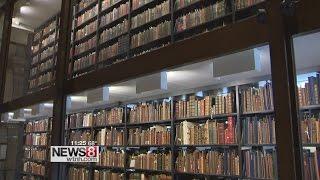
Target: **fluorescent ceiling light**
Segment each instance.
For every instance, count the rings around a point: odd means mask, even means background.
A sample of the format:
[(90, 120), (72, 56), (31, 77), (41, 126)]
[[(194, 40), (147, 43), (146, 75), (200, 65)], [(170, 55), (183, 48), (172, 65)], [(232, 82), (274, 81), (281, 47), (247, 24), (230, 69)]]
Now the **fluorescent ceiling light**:
[(34, 11), (32, 7), (28, 6), (21, 6), (20, 9), (20, 13), (23, 14), (32, 14)]
[(19, 18), (15, 17), (16, 18), (12, 18), (12, 23), (16, 25), (19, 25), (20, 23), (20, 22)]
[(53, 107), (53, 103), (44, 103), (43, 105), (46, 107)]
[(23, 110), (26, 111), (32, 112), (31, 111), (33, 110), (28, 108)]
[(87, 102), (87, 96), (72, 96), (70, 97), (71, 101), (80, 102)]

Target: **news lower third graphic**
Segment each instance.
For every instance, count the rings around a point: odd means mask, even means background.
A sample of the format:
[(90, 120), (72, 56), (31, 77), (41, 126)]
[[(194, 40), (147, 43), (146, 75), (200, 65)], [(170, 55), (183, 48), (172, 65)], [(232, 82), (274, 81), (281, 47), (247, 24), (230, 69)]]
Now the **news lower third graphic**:
[(99, 146), (80, 146), (74, 145), (76, 146), (51, 146), (50, 150), (50, 154), (51, 162), (99, 162), (100, 151)]

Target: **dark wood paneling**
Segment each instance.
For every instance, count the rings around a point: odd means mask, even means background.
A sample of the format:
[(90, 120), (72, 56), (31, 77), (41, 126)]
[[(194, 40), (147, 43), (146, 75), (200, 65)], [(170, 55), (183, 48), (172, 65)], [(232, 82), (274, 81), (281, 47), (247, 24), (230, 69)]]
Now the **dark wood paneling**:
[(254, 46), (258, 44), (266, 43), (268, 40), (267, 25), (258, 23), (255, 17), (243, 21), (232, 25), (226, 26), (222, 28), (196, 36), (192, 38), (169, 45), (165, 47), (140, 56), (135, 57), (123, 62), (113, 65), (109, 67), (68, 81), (66, 85), (66, 93), (68, 94), (81, 91), (103, 85), (122, 81), (139, 76), (159, 71), (164, 69), (201, 61), (206, 60), (209, 58), (220, 56), (229, 53)]
[(32, 94), (28, 95), (0, 105), (0, 113), (16, 110), (21, 108), (47, 101), (52, 100), (52, 96), (53, 98), (55, 94), (55, 90), (54, 87), (50, 87), (41, 91), (36, 92)]
[(298, 25), (298, 33), (302, 33), (315, 30), (316, 29), (320, 29), (320, 23), (319, 19), (320, 15), (320, 1), (318, 0), (302, 0), (297, 3), (296, 13), (298, 15), (296, 16)]

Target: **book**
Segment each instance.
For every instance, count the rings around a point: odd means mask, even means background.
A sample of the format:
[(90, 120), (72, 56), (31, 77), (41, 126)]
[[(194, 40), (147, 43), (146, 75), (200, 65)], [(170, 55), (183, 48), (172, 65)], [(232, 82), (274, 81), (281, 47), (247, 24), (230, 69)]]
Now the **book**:
[(101, 17), (100, 22), (101, 20), (100, 27), (106, 26), (105, 25), (109, 24), (114, 21), (128, 14), (129, 12), (129, 1), (125, 3), (120, 5), (119, 7), (113, 9), (112, 11)]
[(169, 126), (165, 126), (155, 125), (157, 126), (153, 126), (146, 129), (134, 128), (130, 128), (128, 132), (129, 132), (129, 136), (128, 143), (130, 145), (170, 145), (171, 129), (171, 127)]
[(131, 48), (135, 48), (143, 45), (156, 40), (162, 38), (169, 36), (171, 33), (171, 25), (170, 21), (165, 21), (155, 26), (149, 28), (138, 33), (133, 35), (131, 38)]
[(103, 151), (102, 151), (99, 157), (99, 162), (95, 164), (99, 166), (114, 167), (122, 167), (123, 169), (125, 162), (125, 153), (121, 151), (105, 150)]
[(318, 180), (320, 179), (319, 166), (319, 150), (314, 148), (309, 148), (311, 149), (303, 149), (303, 164), (304, 178), (307, 179), (313, 179)]
[(273, 104), (274, 104), (273, 100), (272, 87), (272, 83), (267, 81), (263, 86), (259, 87), (248, 87), (244, 89), (242, 89), (240, 93), (241, 99), (240, 106), (241, 104), (242, 112), (246, 113), (250, 113), (263, 111), (272, 110), (274, 109)]
[(224, 121), (218, 120), (208, 120), (204, 123), (194, 123), (186, 121), (180, 123), (176, 125), (176, 145), (202, 145), (235, 144), (237, 143), (236, 132), (236, 123), (234, 117), (228, 117), (228, 119)]
[(96, 32), (97, 28), (97, 22), (99, 21), (95, 20), (97, 21), (94, 21), (84, 27), (83, 28), (76, 31), (75, 40), (79, 40), (85, 37), (86, 36)]
[(184, 173), (182, 172), (189, 173), (209, 174), (214, 175), (240, 175), (240, 163), (239, 156), (236, 150), (232, 150), (228, 149), (226, 150), (196, 150), (192, 151), (186, 150), (180, 150), (177, 157), (176, 162), (176, 168), (177, 172)]
[(132, 107), (129, 112), (129, 123), (136, 123), (151, 122), (155, 121), (168, 120), (172, 119), (171, 105), (171, 101), (162, 100), (162, 102), (158, 102), (144, 103), (140, 103), (135, 106)]
[(259, 3), (265, 1), (263, 0), (235, 0), (235, 6), (237, 10), (239, 10), (247, 7), (252, 6)]
[(177, 18), (175, 21), (175, 31), (178, 32), (200, 25), (218, 18), (225, 15), (227, 13), (226, 8), (226, 4), (225, 0), (220, 0), (214, 4), (200, 9), (196, 9), (192, 12), (190, 12)]
[(123, 21), (115, 26), (114, 26), (103, 31), (100, 35), (100, 43), (103, 43), (109, 40), (119, 36), (127, 32), (129, 28), (129, 24), (127, 19), (124, 19)]
[(76, 142), (85, 141), (87, 142), (92, 140), (92, 136), (93, 136), (91, 132), (89, 131), (91, 130), (86, 130), (82, 131), (78, 130), (80, 131), (71, 131), (69, 136), (69, 140), (70, 142), (68, 143), (72, 144), (71, 141)]
[(96, 0), (81, 0), (78, 5), (78, 11), (80, 11), (84, 9), (94, 3), (98, 1)]
[(256, 117), (247, 117), (241, 121), (243, 122), (242, 126), (242, 143), (246, 145), (255, 144), (276, 144), (275, 131), (275, 121), (273, 116), (266, 116), (260, 117), (254, 116)]
[(320, 80), (319, 73), (316, 74), (318, 75), (308, 77), (308, 79), (305, 83), (300, 86), (298, 86), (299, 104), (300, 108), (301, 107), (320, 104), (320, 98), (319, 100), (320, 94)]
[(29, 133), (43, 131), (50, 131), (51, 129), (51, 118), (50, 120), (48, 119), (41, 119), (43, 120), (33, 121), (27, 122), (25, 126), (25, 132)]
[(124, 115), (124, 108), (120, 107), (117, 107), (106, 110), (100, 110), (93, 114), (94, 121), (94, 125), (97, 126), (102, 126), (106, 125), (119, 124), (123, 123)]
[(93, 120), (93, 113), (76, 113), (68, 116), (69, 118), (69, 128), (75, 128), (88, 127), (92, 127), (94, 123)]
[(120, 173), (114, 172), (107, 170), (94, 170), (94, 173), (93, 180), (125, 180), (125, 175), (124, 173)]
[(98, 14), (98, 5), (95, 5), (94, 7), (88, 10), (82, 14), (77, 17), (76, 25), (77, 27), (81, 25), (90, 19), (94, 17)]
[(316, 144), (320, 143), (320, 118), (319, 120), (320, 115), (316, 113), (314, 114), (305, 113), (303, 117), (300, 122), (301, 134), (302, 143), (305, 144)]
[(95, 36), (91, 38), (85, 42), (80, 44), (76, 45), (74, 49), (74, 56), (78, 55), (95, 47), (96, 47), (96, 38)]
[(160, 153), (150, 152), (138, 154), (134, 154), (129, 157), (129, 166), (130, 168), (146, 170), (153, 170), (166, 171), (170, 171), (171, 169), (171, 158), (172, 154), (169, 150), (169, 152), (158, 152)]
[(45, 166), (42, 164), (37, 163), (28, 161), (27, 161), (23, 163), (23, 171), (27, 173), (31, 173), (44, 176), (46, 173)]
[(115, 128), (107, 129), (105, 128), (98, 131), (97, 130), (96, 138), (97, 144), (100, 145), (104, 146), (105, 145), (110, 146), (114, 145), (115, 146), (124, 146), (125, 139), (124, 134), (124, 129), (122, 128)]
[(158, 5), (157, 5), (153, 8), (148, 9), (141, 13), (131, 18), (131, 28), (135, 28), (152, 21), (157, 19), (161, 17), (170, 13), (170, 5), (169, 0), (167, 0)]
[(186, 7), (190, 5), (200, 1), (201, 0), (175, 0), (174, 9), (176, 10), (180, 9), (184, 7)]
[(249, 150), (244, 150), (242, 151), (243, 155), (243, 172), (245, 177), (252, 178), (260, 178), (273, 179), (276, 177), (275, 173), (276, 173), (274, 165), (276, 164), (276, 151), (272, 149), (267, 149), (261, 150), (257, 149), (247, 149)]
[(89, 170), (85, 168), (80, 168), (70, 167), (68, 170), (68, 180), (89, 180)]
[(73, 72), (80, 71), (78, 70), (84, 69), (93, 65), (96, 64), (96, 53), (94, 52), (86, 56), (80, 58), (74, 61), (73, 68)]
[(147, 174), (131, 173), (129, 176), (129, 180), (170, 180), (174, 179), (169, 175), (163, 174), (154, 174), (156, 175), (151, 174)]
[(25, 144), (28, 145), (39, 145), (43, 146), (47, 145), (47, 140), (48, 142), (49, 135), (46, 134), (48, 133), (34, 133), (32, 134), (27, 134), (25, 137)]
[(132, 10), (134, 10), (147, 4), (151, 2), (153, 2), (153, 0), (132, 0)]

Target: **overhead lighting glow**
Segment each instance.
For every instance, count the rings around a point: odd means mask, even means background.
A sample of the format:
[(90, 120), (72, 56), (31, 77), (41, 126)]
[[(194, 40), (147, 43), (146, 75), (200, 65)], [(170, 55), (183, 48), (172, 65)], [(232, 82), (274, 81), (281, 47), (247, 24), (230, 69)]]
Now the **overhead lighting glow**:
[(20, 23), (19, 19), (16, 17), (14, 18), (12, 18), (12, 23), (16, 25), (19, 25)]
[(33, 110), (31, 109), (24, 109), (24, 111), (27, 111), (31, 112)]
[(21, 6), (20, 9), (20, 13), (23, 14), (31, 14), (33, 11), (32, 7), (28, 6)]
[(53, 103), (44, 103), (43, 105), (46, 107), (53, 107)]
[(87, 102), (87, 96), (72, 96), (70, 97), (71, 101), (80, 102)]

